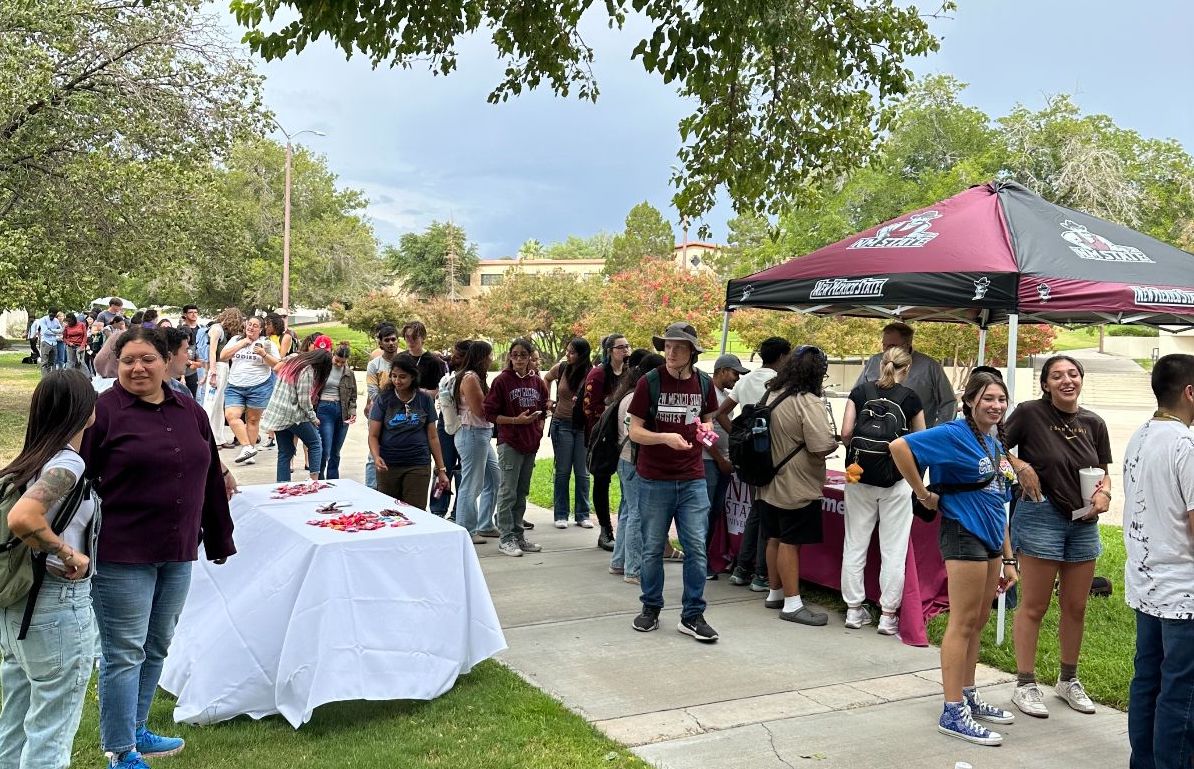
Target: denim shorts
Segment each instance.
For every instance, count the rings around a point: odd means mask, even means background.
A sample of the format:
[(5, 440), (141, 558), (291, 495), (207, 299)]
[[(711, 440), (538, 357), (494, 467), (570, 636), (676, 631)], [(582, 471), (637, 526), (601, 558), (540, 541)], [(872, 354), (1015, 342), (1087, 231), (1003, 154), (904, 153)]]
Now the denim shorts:
[(245, 407), (253, 409), (264, 409), (268, 404), (274, 388), (274, 378), (271, 374), (270, 378), (259, 384), (246, 387), (240, 387), (228, 384), (225, 391), (224, 404), (226, 408), (235, 407)]
[(957, 520), (942, 517), (939, 533), (939, 546), (944, 560), (977, 561), (987, 561), (1001, 556), (1002, 550), (992, 550), (978, 537), (971, 532)]
[(1069, 521), (1069, 515), (1058, 510), (1046, 497), (1039, 503), (1023, 498), (1017, 502), (1010, 526), (1013, 549), (1017, 552), (1035, 558), (1071, 563), (1093, 561), (1101, 554), (1101, 545), (1097, 521)]

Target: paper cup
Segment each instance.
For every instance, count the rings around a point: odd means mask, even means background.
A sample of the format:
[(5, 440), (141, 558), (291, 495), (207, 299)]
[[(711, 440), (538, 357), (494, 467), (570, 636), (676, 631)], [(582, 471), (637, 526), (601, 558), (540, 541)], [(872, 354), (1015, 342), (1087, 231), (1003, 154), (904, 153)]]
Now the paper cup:
[(1105, 472), (1100, 468), (1084, 468), (1079, 470), (1080, 487), (1083, 503), (1089, 503), (1090, 502), (1098, 485), (1105, 476)]

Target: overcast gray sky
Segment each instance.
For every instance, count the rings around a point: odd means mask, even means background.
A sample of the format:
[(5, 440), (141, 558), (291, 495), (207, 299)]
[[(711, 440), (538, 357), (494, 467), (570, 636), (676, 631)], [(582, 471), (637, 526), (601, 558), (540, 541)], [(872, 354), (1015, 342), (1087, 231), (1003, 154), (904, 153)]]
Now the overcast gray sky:
[[(494, 107), (484, 100), (502, 72), (486, 38), (466, 41), (457, 73), (438, 78), (425, 71), (374, 70), (359, 56), (348, 61), (324, 40), (278, 62), (260, 63), (266, 102), (290, 133), (309, 128), (325, 131), (326, 137), (304, 136), (299, 140), (326, 157), (343, 184), (363, 189), (372, 201), (368, 213), (382, 242), (396, 242), (401, 233), (420, 230), (433, 220), (452, 218), (478, 243), (483, 258), (509, 257), (529, 237), (547, 243), (571, 236), (621, 230), (628, 209), (645, 198), (675, 221), (668, 182), (679, 141), (676, 124), (686, 108), (672, 89), (628, 57), (643, 28), (641, 22), (619, 33), (589, 23), (585, 37), (596, 50), (600, 99), (594, 104), (535, 91)], [(949, 73), (970, 84), (965, 100), (997, 117), (1019, 102), (1038, 109), (1049, 94), (1072, 93), (1085, 111), (1102, 113), (1148, 137), (1175, 138), (1194, 150), (1194, 49), (1186, 39), (1194, 24), (1194, 4), (1180, 0), (1085, 0), (961, 0), (954, 18), (935, 21), (932, 28), (943, 40), (940, 52), (911, 64), (918, 73)], [(716, 241), (724, 240), (730, 208), (722, 204), (706, 218)]]

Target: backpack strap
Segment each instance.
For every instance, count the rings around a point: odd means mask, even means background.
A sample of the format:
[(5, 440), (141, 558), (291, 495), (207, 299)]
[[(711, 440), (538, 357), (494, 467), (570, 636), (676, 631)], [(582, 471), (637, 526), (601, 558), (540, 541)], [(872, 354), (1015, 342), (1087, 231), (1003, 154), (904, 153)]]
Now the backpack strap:
[[(58, 536), (62, 533), (76, 514), (83, 500), (91, 495), (91, 481), (82, 476), (63, 501), (51, 524), (52, 531)], [(38, 552), (32, 556), (32, 584), (22, 616), (17, 639), (25, 640), (30, 626), (40, 588), (44, 580), (48, 553)]]
[(661, 382), (658, 368), (648, 371), (645, 376), (647, 380), (649, 397), (648, 410), (649, 419), (647, 421), (653, 428), (657, 413), (657, 405), (661, 390)]
[[(778, 475), (779, 471), (803, 449), (806, 447), (804, 443), (799, 444), (774, 467), (775, 474)], [(769, 407), (773, 410), (781, 403), (791, 395), (793, 391), (787, 390)], [(766, 391), (759, 405), (764, 405), (766, 400), (767, 396), (772, 391)]]

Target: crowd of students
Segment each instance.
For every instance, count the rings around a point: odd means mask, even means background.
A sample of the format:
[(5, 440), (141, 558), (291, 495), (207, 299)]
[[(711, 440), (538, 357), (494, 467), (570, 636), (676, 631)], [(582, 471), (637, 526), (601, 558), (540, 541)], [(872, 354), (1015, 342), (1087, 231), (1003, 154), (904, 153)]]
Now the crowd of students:
[[(1095, 712), (1077, 673), (1087, 604), (1100, 546), (1097, 523), (1112, 497), (1110, 437), (1104, 420), (1079, 404), (1085, 373), (1080, 362), (1062, 354), (1046, 360), (1040, 374), (1041, 397), (1009, 410), (1008, 388), (993, 368), (972, 372), (957, 402), (936, 362), (912, 349), (912, 329), (896, 322), (884, 330), (883, 345), (849, 394), (840, 435), (822, 390), (829, 361), (820, 349), (774, 337), (760, 344), (761, 368), (750, 372), (733, 354), (717, 357), (711, 376), (696, 365), (703, 348), (692, 325), (676, 322), (652, 339), (653, 350), (633, 349), (621, 333), (606, 334), (595, 360), (585, 339), (571, 340), (564, 359), (543, 371), (535, 344), (520, 337), (496, 352), (483, 340), (460, 340), (444, 359), (424, 348), (428, 330), (416, 320), (399, 329), (388, 322), (377, 327), (378, 347), (366, 370), (369, 481), (396, 499), (448, 516), (455, 488), (454, 519), (480, 546), (493, 539), (508, 557), (539, 551), (524, 512), (546, 420), (556, 459), (552, 520), (560, 529), (598, 517), (598, 546), (611, 550), (608, 572), (640, 587), (633, 629), (646, 634), (659, 628), (667, 560), (683, 562), (679, 631), (707, 644), (720, 638), (705, 616), (709, 541), (733, 466), (728, 451), (735, 412), (747, 405), (765, 414), (773, 476), (755, 488), (741, 552), (729, 570), (729, 583), (766, 594), (761, 607), (796, 625), (825, 626), (830, 616), (802, 602), (799, 583), (801, 546), (820, 542), (826, 458), (845, 445), (848, 465), (841, 581), (847, 629), (872, 626), (862, 585), (868, 544), (877, 526), (881, 553), (878, 633), (897, 636), (905, 557), (914, 516), (940, 519), (939, 545), (948, 577), (950, 616), (941, 651), (944, 703), (937, 730), (983, 746), (1003, 742), (986, 724), (1011, 724), (1014, 712), (987, 702), (974, 685), (980, 641), (996, 592), (1019, 585), (1014, 631), (1018, 672), (1011, 703), (1023, 714), (1041, 719), (1050, 713), (1034, 667), (1042, 619), (1057, 584), (1061, 610), (1057, 698), (1075, 711)], [(225, 418), (234, 428), (241, 465), (257, 456), (257, 431), (273, 431), (278, 447), (278, 479), (288, 479), (297, 441), (306, 445), (309, 477), (338, 476), (338, 451), (357, 404), (348, 350), (319, 335), (286, 345), (286, 330), (228, 310), (209, 328), (205, 385), (219, 398), (204, 411), (185, 386), (190, 337), (180, 329), (134, 327), (111, 344), (117, 381), (99, 397), (78, 371), (48, 371), (33, 396), (23, 452), (0, 473), (12, 483), (6, 524), (29, 551), (44, 555), (45, 573), (28, 594), (37, 601), (12, 604), (0, 615), (0, 765), (66, 766), (90, 670), (93, 624), (100, 630), (101, 745), (113, 766), (142, 769), (146, 757), (178, 752), (183, 741), (148, 731), (146, 718), (200, 541), (217, 564), (235, 552), (227, 503), (236, 483), (218, 455)], [(1191, 755), (1190, 698), (1194, 683), (1194, 457), (1194, 356), (1168, 355), (1156, 362), (1151, 384), (1160, 409), (1132, 438), (1124, 458), (1126, 599), (1137, 615), (1138, 634), (1128, 725), (1135, 766), (1178, 766)], [(613, 435), (617, 460), (589, 475), (589, 447)], [(615, 529), (607, 494), (615, 474), (622, 490)], [(1083, 492), (1078, 470), (1101, 469), (1094, 493)], [(876, 422), (896, 425), (876, 438)]]

